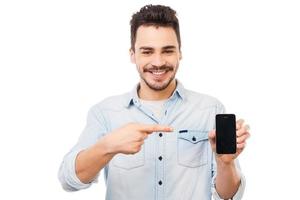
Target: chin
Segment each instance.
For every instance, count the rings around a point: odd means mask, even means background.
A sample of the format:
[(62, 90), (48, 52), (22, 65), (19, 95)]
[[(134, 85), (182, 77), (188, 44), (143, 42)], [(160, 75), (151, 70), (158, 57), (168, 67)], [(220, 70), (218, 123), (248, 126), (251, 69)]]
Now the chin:
[(173, 78), (170, 79), (162, 81), (152, 80), (146, 80), (145, 82), (148, 87), (153, 90), (157, 91), (161, 91), (167, 88), (171, 83), (173, 79)]

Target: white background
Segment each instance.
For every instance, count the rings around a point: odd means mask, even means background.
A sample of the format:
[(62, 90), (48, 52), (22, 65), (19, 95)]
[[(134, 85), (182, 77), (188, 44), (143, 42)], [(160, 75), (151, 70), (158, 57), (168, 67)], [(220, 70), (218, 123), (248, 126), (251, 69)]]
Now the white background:
[[(130, 45), (129, 21), (132, 14), (150, 1), (108, 1), (98, 1), (54, 0), (50, 1), (32, 0), (25, 1), (3, 0), (0, 4), (0, 137), (0, 199), (54, 199), (75, 200), (84, 199), (97, 200), (104, 199), (105, 191), (103, 176), (99, 177), (99, 183), (84, 191), (69, 193), (63, 191), (57, 178), (57, 172), (62, 158), (76, 142), (85, 124), (86, 115), (89, 108), (106, 97), (131, 90), (139, 79), (134, 65), (129, 62), (128, 50)], [(283, 199), (297, 199), (299, 195), (299, 116), (299, 97), (300, 37), (300, 7), (298, 1), (284, 0), (262, 0), (240, 1), (208, 0), (197, 2), (152, 1), (153, 4), (166, 4), (177, 10), (181, 26), (183, 59), (177, 76), (186, 88), (215, 96), (225, 104), (227, 111), (245, 119), (250, 124), (252, 135), (244, 152), (240, 157), (241, 166), (247, 178), (247, 186), (244, 199), (248, 200)]]

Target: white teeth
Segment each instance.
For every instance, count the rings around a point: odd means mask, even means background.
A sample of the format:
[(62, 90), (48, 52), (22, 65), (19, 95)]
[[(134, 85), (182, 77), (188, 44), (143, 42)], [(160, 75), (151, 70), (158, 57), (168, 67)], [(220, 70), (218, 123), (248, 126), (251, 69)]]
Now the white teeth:
[(155, 75), (161, 75), (165, 73), (167, 71), (153, 71), (152, 73)]

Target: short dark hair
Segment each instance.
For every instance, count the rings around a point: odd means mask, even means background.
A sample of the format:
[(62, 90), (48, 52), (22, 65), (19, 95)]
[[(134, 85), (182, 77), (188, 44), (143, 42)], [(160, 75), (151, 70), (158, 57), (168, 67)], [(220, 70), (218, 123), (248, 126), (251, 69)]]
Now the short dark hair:
[(135, 51), (134, 47), (136, 40), (136, 36), (137, 30), (140, 26), (144, 25), (146, 26), (169, 27), (173, 28), (176, 34), (178, 43), (179, 45), (179, 50), (181, 47), (181, 42), (180, 35), (179, 22), (177, 17), (176, 16), (176, 11), (171, 8), (167, 6), (159, 5), (150, 5), (152, 4), (142, 7), (139, 11), (132, 15), (132, 18), (130, 22), (131, 30), (131, 48), (134, 52)]

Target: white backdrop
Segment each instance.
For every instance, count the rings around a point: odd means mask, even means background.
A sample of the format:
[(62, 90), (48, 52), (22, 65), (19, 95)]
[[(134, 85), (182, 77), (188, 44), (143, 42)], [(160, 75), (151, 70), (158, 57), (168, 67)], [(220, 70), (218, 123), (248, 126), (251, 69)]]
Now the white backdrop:
[[(129, 21), (132, 14), (150, 1), (108, 1), (51, 0), (53, 1), (31, 0), (26, 1), (4, 0), (0, 2), (0, 106), (0, 199), (53, 199), (76, 200), (82, 199), (99, 200), (104, 199), (105, 189), (103, 175), (99, 179), (99, 183), (86, 190), (73, 193), (63, 192), (57, 178), (57, 171), (63, 156), (76, 142), (85, 124), (86, 115), (89, 108), (106, 97), (131, 90), (139, 79), (134, 65), (129, 62), (128, 50), (130, 45)], [(298, 199), (299, 175), (299, 124), (299, 95), (300, 39), (300, 7), (298, 1), (286, 0), (262, 0), (240, 1), (208, 0), (198, 2), (151, 1), (154, 4), (166, 4), (177, 10), (181, 26), (183, 59), (177, 76), (186, 88), (215, 96), (225, 104), (227, 111), (245, 119), (250, 124), (252, 135), (244, 152), (240, 157), (242, 169), (248, 180), (244, 200), (285, 199)]]

